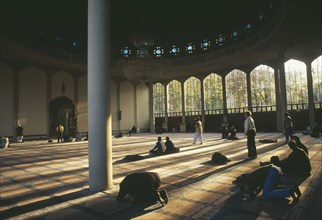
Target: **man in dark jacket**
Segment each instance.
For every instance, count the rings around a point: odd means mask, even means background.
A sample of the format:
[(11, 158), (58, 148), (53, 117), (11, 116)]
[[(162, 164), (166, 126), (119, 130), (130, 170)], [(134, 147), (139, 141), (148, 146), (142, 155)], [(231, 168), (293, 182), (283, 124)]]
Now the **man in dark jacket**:
[(290, 141), (289, 140), (288, 145), (292, 150), (292, 151), (289, 156), (280, 161), (279, 165), (284, 173), (288, 173), (294, 176), (302, 176), (307, 177), (311, 175), (310, 173), (311, 169), (310, 161), (307, 155), (303, 150), (298, 147), (295, 141)]
[(161, 184), (160, 176), (155, 172), (144, 172), (142, 173), (134, 173), (130, 174), (124, 178), (120, 184), (120, 190), (117, 196), (117, 201), (120, 202), (130, 201), (132, 196), (134, 203), (143, 204), (154, 203), (159, 201), (163, 207), (168, 203), (168, 198), (167, 194), (165, 190), (158, 191)]
[(179, 148), (176, 148), (173, 143), (167, 135), (165, 144), (166, 148), (165, 153), (167, 154), (172, 153), (176, 153), (180, 151)]

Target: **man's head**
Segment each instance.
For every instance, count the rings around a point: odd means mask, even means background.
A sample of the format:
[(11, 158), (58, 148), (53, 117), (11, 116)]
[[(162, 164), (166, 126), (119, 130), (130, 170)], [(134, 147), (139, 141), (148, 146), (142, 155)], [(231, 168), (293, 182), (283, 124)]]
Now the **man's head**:
[(252, 115), (253, 114), (249, 111), (246, 111), (245, 114), (246, 117), (248, 117)]
[(272, 156), (270, 160), (270, 162), (274, 165), (278, 165), (280, 161), (278, 156)]
[(292, 140), (288, 142), (288, 146), (293, 150), (297, 148), (297, 145), (295, 141)]
[(300, 141), (299, 137), (295, 135), (294, 134), (291, 138), (291, 140), (295, 141), (297, 143), (301, 142)]
[(162, 140), (161, 137), (157, 137), (159, 138), (156, 140), (161, 141)]
[(170, 140), (170, 139), (167, 135), (166, 138), (167, 141)]

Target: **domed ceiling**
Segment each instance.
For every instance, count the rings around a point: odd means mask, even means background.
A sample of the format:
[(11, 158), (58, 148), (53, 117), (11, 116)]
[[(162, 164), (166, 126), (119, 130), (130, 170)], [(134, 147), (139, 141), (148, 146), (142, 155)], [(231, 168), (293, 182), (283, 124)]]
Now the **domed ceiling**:
[[(211, 0), (200, 0), (196, 1), (188, 0), (159, 1), (153, 0), (138, 1), (134, 0), (112, 0), (111, 5), (111, 18), (112, 48), (116, 51), (121, 51), (122, 48), (127, 47), (135, 49), (131, 37), (139, 31), (143, 31), (152, 35), (155, 39), (155, 46), (159, 46), (165, 49), (165, 55), (175, 44), (183, 51), (189, 43), (194, 44), (198, 50), (202, 51), (202, 42), (209, 42), (211, 49), (233, 43), (236, 40), (240, 39), (249, 32), (255, 31), (269, 20), (280, 1), (264, 0)], [(87, 0), (73, 0), (61, 1), (47, 0), (27, 1), (10, 0), (1, 2), (1, 35), (21, 41), (35, 42), (78, 53), (86, 54), (87, 42)]]

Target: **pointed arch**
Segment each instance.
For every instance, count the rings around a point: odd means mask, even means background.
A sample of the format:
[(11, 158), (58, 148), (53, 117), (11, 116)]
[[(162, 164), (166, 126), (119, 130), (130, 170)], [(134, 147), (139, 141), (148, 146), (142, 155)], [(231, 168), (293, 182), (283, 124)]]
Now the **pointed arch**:
[[(201, 110), (201, 84), (200, 80), (195, 77), (190, 77), (190, 78), (186, 80), (184, 84), (185, 96), (185, 103), (186, 103), (185, 107), (185, 111), (187, 112), (191, 111), (192, 112), (196, 112), (196, 111), (200, 112)], [(199, 114), (201, 113), (196, 113)]]
[(168, 100), (168, 108), (167, 110), (169, 114), (177, 112), (182, 112), (182, 97), (181, 84), (180, 82), (176, 80), (172, 80), (167, 86)]
[[(285, 69), (285, 82), (286, 86), (287, 106), (288, 104), (287, 109), (289, 110), (293, 109), (292, 105), (303, 104), (303, 108), (307, 109), (308, 107), (308, 99), (307, 82), (306, 67), (305, 63), (294, 59), (292, 59), (284, 63)], [(297, 109), (296, 105), (294, 108)]]
[(157, 83), (153, 85), (153, 111), (156, 115), (158, 117), (164, 117), (165, 115), (165, 98), (164, 87), (161, 83)]
[(205, 111), (207, 111), (223, 109), (223, 96), (222, 81), (222, 77), (217, 74), (213, 73), (211, 73), (205, 78), (203, 82), (204, 84), (204, 95)]
[(248, 105), (247, 92), (247, 84), (246, 73), (240, 70), (236, 69), (235, 69), (228, 73), (228, 74), (225, 79), (226, 81), (226, 89), (227, 105), (228, 113), (229, 113), (234, 109), (239, 109), (236, 111), (241, 111), (242, 109), (246, 109)]
[[(276, 106), (275, 84), (274, 71), (274, 69), (266, 65), (259, 65), (250, 73), (251, 85), (251, 89), (252, 107), (269, 107), (272, 111), (272, 109), (276, 110), (275, 106)], [(263, 109), (267, 109), (268, 108), (263, 108)]]
[(322, 103), (322, 55), (321, 55), (315, 59), (311, 64), (312, 74), (313, 87), (313, 91), (314, 103)]

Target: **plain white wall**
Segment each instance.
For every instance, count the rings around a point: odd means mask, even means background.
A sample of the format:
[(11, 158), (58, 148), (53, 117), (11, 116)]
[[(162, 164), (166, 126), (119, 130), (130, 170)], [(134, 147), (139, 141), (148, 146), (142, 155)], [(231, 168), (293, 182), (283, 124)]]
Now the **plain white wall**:
[(149, 87), (144, 84), (139, 84), (137, 87), (137, 94), (136, 92), (137, 98), (137, 127), (141, 129), (145, 129), (149, 128), (150, 124), (149, 123), (149, 96), (148, 91)]
[[(74, 82), (73, 78), (68, 72), (64, 71), (59, 71), (55, 73), (54, 73), (52, 77), (52, 100), (60, 96), (65, 96), (71, 99), (72, 100), (74, 100)], [(63, 82), (65, 85), (65, 89), (66, 87), (65, 93), (62, 92), (62, 86)]]
[(87, 88), (87, 75), (83, 76), (78, 79), (78, 107), (77, 111), (78, 117), (78, 131), (83, 132), (87, 132), (88, 130), (88, 110), (87, 93), (88, 95)]
[(37, 67), (32, 66), (22, 69), (19, 74), (19, 102), (18, 119), (21, 124), (24, 128), (24, 135), (47, 134), (48, 130), (47, 105), (47, 99), (46, 74), (41, 70)]
[(0, 65), (0, 104), (1, 108), (0, 115), (0, 136), (13, 136), (13, 132), (15, 127), (16, 122), (13, 121), (13, 70), (7, 65), (1, 62)]

